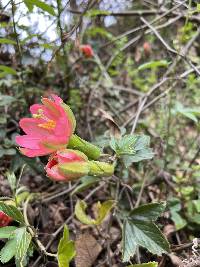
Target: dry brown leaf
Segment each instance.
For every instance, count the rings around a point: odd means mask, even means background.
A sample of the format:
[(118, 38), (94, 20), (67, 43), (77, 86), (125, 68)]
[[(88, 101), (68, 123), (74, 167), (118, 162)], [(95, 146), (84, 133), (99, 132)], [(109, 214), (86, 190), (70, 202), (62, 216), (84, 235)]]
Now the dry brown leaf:
[(102, 109), (99, 109), (100, 113), (101, 113), (103, 118), (108, 122), (108, 125), (113, 136), (114, 135), (116, 137), (120, 136), (120, 129), (118, 125), (114, 120), (110, 114)]
[(169, 224), (165, 226), (163, 231), (165, 236), (168, 238), (173, 234), (176, 230), (175, 226), (173, 224)]
[(75, 260), (76, 267), (91, 267), (92, 265), (95, 261), (102, 250), (102, 248), (95, 238), (90, 234), (89, 233), (85, 233), (85, 234), (80, 235), (75, 242), (76, 251), (76, 255)]

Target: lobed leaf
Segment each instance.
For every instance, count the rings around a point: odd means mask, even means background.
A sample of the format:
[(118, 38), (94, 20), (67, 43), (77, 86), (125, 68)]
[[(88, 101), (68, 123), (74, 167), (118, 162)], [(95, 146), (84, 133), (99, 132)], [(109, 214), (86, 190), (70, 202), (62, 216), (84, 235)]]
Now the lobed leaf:
[(126, 167), (130, 166), (132, 162), (138, 162), (146, 159), (150, 159), (153, 158), (154, 154), (151, 148), (149, 147), (150, 143), (150, 137), (146, 135), (135, 135), (129, 134), (131, 135), (126, 135), (122, 137), (119, 139), (112, 137), (110, 144), (111, 148), (115, 151), (116, 155), (122, 159)]
[(16, 235), (15, 234), (16, 244), (16, 251), (15, 258), (21, 262), (25, 257), (29, 248), (32, 238), (30, 234), (29, 232), (28, 234), (26, 227), (23, 227), (19, 228), (15, 231)]
[(152, 203), (148, 204), (142, 205), (141, 206), (132, 210), (129, 215), (130, 218), (133, 219), (147, 221), (155, 221), (159, 217), (162, 212), (164, 212), (166, 205), (165, 203)]
[(14, 237), (14, 233), (17, 228), (18, 227), (12, 226), (7, 226), (5, 227), (1, 227), (0, 230), (0, 239), (5, 238), (10, 238)]
[(145, 248), (149, 251), (154, 254), (160, 255), (163, 253), (169, 252), (169, 244), (159, 229), (154, 222), (165, 209), (165, 203), (152, 203), (150, 204), (146, 204), (132, 210), (129, 214), (126, 220), (124, 220), (123, 229), (123, 261), (125, 262), (130, 260), (130, 259), (135, 253), (138, 246), (141, 246)]
[(12, 239), (8, 241), (7, 241), (3, 248), (1, 249), (0, 254), (0, 260), (2, 263), (6, 263), (8, 262), (15, 256), (16, 252), (16, 239)]

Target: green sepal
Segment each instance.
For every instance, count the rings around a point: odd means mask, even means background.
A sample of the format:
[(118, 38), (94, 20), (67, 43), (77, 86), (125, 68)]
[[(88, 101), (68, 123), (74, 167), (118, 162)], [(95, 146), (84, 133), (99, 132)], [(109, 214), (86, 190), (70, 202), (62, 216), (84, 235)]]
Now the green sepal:
[(81, 151), (88, 156), (89, 159), (91, 159), (95, 160), (99, 158), (101, 154), (101, 149), (96, 146), (82, 139), (78, 136), (74, 134), (70, 137), (70, 139), (68, 144), (68, 148), (80, 150)]
[(68, 179), (77, 179), (82, 177), (88, 174), (89, 170), (89, 166), (88, 162), (82, 162), (78, 161), (80, 162), (72, 162), (59, 164), (58, 167), (59, 171), (64, 175), (70, 178)]
[(76, 120), (72, 110), (71, 109), (67, 104), (63, 103), (61, 105), (64, 109), (68, 116), (73, 128), (73, 133), (75, 131), (76, 125)]
[(107, 163), (103, 162), (95, 161), (89, 161), (89, 175), (104, 177), (107, 176), (112, 176), (114, 172), (114, 165), (112, 164)]

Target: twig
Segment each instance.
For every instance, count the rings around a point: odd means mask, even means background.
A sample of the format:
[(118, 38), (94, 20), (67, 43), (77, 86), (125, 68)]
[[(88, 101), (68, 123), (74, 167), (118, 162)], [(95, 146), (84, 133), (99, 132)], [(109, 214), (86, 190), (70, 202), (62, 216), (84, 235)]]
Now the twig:
[(139, 205), (140, 204), (143, 192), (144, 191), (147, 178), (147, 176), (144, 176), (144, 178), (142, 182), (142, 186), (141, 186), (139, 194), (134, 208), (137, 208)]
[[(97, 15), (97, 16), (101, 17), (112, 16), (120, 16), (124, 17), (129, 16), (145, 16), (160, 15), (168, 13), (167, 15), (170, 16), (176, 15), (179, 13), (171, 10), (163, 9), (153, 10), (155, 9), (149, 10), (151, 9), (147, 10), (143, 9), (145, 10), (134, 10), (118, 12), (107, 12), (103, 10), (102, 10), (101, 14)], [(84, 14), (83, 13), (82, 11), (68, 8), (67, 11), (73, 14), (80, 15)], [(200, 17), (198, 16), (190, 16), (188, 19), (199, 22), (200, 21)], [(184, 12), (182, 12), (181, 15), (182, 18), (187, 18), (187, 14)], [(181, 5), (183, 5), (182, 3)], [(177, 10), (177, 7), (176, 8)]]
[(140, 99), (139, 104), (138, 111), (137, 111), (134, 122), (132, 127), (131, 134), (133, 134), (136, 128), (137, 123), (138, 121), (143, 108), (147, 100), (147, 97), (143, 97), (145, 98), (141, 101)]
[(43, 253), (47, 256), (53, 257), (57, 258), (57, 254), (54, 254), (47, 252), (44, 246), (37, 237), (28, 221), (27, 212), (29, 202), (32, 196), (30, 194), (24, 204), (23, 213), (25, 222), (28, 230), (31, 235), (34, 239), (41, 252)]
[(78, 182), (76, 183), (72, 186), (69, 188), (67, 188), (67, 189), (60, 192), (56, 194), (55, 193), (50, 196), (46, 198), (42, 199), (42, 203), (45, 203), (50, 201), (61, 196), (66, 195), (71, 192), (72, 192), (75, 187), (77, 186)]
[(141, 21), (143, 21), (152, 31), (158, 38), (167, 50), (175, 54), (179, 53), (168, 45), (168, 44), (158, 32), (153, 26), (142, 17), (141, 16)]
[(87, 201), (92, 195), (98, 191), (103, 187), (105, 186), (105, 182), (102, 182), (99, 186), (93, 189), (84, 199), (84, 201)]
[[(105, 44), (105, 46), (109, 45), (124, 37), (134, 33), (142, 29), (144, 29), (148, 28), (147, 25), (144, 24), (144, 25), (138, 27), (125, 32), (125, 33), (122, 34), (117, 37), (113, 40)], [(152, 24), (156, 23), (163, 18), (169, 14), (173, 11), (174, 11), (184, 4), (187, 0), (184, 0), (183, 2), (166, 11), (165, 13), (157, 17), (150, 22), (150, 24)]]
[(50, 60), (47, 65), (47, 71), (49, 70), (52, 62), (55, 57), (59, 52), (65, 45), (68, 40), (73, 33), (76, 32), (82, 23), (82, 20), (84, 15), (88, 10), (90, 8), (91, 0), (90, 0), (87, 5), (84, 11), (83, 12), (83, 13), (79, 19), (78, 23), (72, 27), (70, 31), (66, 33), (62, 33), (62, 40), (61, 40), (62, 42), (60, 46), (61, 47), (59, 47), (54, 51), (52, 56)]
[[(72, 214), (56, 231), (52, 234), (52, 238), (50, 239), (48, 243), (45, 247), (45, 250), (49, 249), (49, 248), (53, 242), (54, 240), (57, 236), (62, 230), (65, 225), (65, 224), (69, 223), (70, 219), (71, 221), (73, 217)], [(30, 267), (36, 267), (40, 266), (38, 264), (42, 258), (42, 256), (39, 256), (32, 266)]]

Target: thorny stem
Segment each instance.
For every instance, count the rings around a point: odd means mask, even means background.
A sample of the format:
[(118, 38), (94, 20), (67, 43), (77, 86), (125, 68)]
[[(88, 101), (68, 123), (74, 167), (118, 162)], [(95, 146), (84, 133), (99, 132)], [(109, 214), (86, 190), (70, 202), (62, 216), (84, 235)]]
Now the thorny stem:
[(54, 254), (47, 252), (44, 246), (39, 239), (38, 239), (36, 234), (32, 228), (28, 220), (27, 211), (28, 205), (31, 198), (31, 195), (29, 195), (29, 197), (27, 199), (24, 204), (23, 213), (25, 222), (28, 230), (31, 235), (34, 239), (37, 245), (41, 251), (43, 253), (47, 256), (48, 256), (52, 257), (57, 258), (57, 254)]

